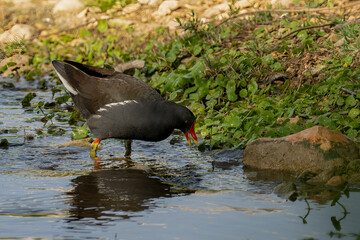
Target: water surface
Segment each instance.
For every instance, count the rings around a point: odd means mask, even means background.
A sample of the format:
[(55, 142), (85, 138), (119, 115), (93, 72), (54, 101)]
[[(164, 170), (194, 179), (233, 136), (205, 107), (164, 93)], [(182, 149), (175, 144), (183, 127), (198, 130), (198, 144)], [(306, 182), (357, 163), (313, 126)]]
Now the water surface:
[[(338, 204), (331, 206), (331, 201), (340, 189), (321, 189), (310, 191), (307, 200), (311, 209), (302, 197), (293, 202), (272, 192), (273, 188), (284, 181), (283, 175), (264, 177), (259, 173), (243, 170), (241, 151), (216, 153), (201, 153), (194, 148), (189, 148), (185, 140), (170, 144), (170, 138), (157, 143), (134, 141), (131, 161), (123, 159), (124, 143), (120, 140), (105, 140), (101, 142), (102, 149), (99, 151), (100, 163), (98, 167), (89, 156), (89, 149), (84, 147), (61, 145), (71, 140), (70, 133), (73, 127), (59, 119), (54, 121), (55, 129), (64, 129), (64, 135), (52, 135), (43, 130), (44, 135), (37, 135), (37, 129), (43, 129), (43, 123), (37, 119), (42, 115), (21, 106), (21, 100), (29, 91), (35, 91), (37, 96), (32, 102), (51, 101), (51, 93), (34, 89), (32, 83), (25, 83), (19, 90), (0, 88), (0, 138), (6, 138), (10, 143), (9, 148), (0, 148), (0, 238), (18, 239), (25, 238), (68, 239), (331, 239), (360, 239), (360, 194), (358, 188), (352, 187), (348, 199), (344, 194), (339, 201), (343, 207)], [(24, 140), (24, 131), (35, 136), (35, 140)], [(302, 189), (301, 183), (297, 183), (299, 189)]]

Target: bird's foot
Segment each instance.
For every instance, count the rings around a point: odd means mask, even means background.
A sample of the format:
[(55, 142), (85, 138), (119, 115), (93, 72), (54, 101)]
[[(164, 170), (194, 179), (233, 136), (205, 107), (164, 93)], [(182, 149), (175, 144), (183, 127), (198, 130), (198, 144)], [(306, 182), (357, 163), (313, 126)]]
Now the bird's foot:
[(125, 140), (125, 151), (126, 149), (125, 154), (125, 158), (130, 158), (131, 156), (131, 146), (132, 140)]
[(92, 142), (91, 146), (91, 150), (90, 154), (91, 158), (94, 158), (92, 159), (96, 158), (96, 152), (98, 145), (99, 144), (101, 140), (97, 138), (97, 139)]

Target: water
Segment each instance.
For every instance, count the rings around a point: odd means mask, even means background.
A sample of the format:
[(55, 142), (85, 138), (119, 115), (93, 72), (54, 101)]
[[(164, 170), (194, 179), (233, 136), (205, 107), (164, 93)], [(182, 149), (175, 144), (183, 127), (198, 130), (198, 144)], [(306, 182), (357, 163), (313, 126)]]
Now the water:
[[(193, 148), (189, 148), (185, 140), (171, 145), (169, 139), (156, 143), (133, 141), (132, 161), (127, 161), (122, 157), (124, 153), (124, 142), (119, 140), (106, 140), (101, 142), (102, 149), (99, 151), (100, 165), (96, 165), (89, 155), (89, 149), (84, 147), (62, 145), (70, 140), (71, 127), (65, 122), (54, 120), (54, 124), (65, 131), (64, 135), (53, 136), (48, 134), (37, 135), (35, 130), (43, 128), (43, 123), (34, 119), (42, 116), (38, 113), (21, 108), (20, 100), (28, 93), (24, 89), (33, 86), (22, 84), (23, 88), (15, 90), (0, 89), (0, 138), (7, 138), (10, 143), (9, 149), (0, 149), (0, 239), (38, 238), (51, 239), (331, 239), (360, 239), (360, 193), (358, 188), (352, 187), (348, 199), (344, 194), (339, 201), (345, 208), (347, 212), (338, 204), (331, 206), (331, 201), (338, 192), (338, 189), (323, 189), (309, 190), (308, 204), (300, 197), (294, 203), (272, 192), (274, 188), (285, 179), (282, 175), (269, 177), (262, 174), (244, 170), (241, 164), (241, 152), (201, 153)], [(32, 89), (38, 94), (33, 102), (44, 100), (49, 101), (51, 93)], [(36, 139), (24, 141), (24, 132), (34, 134)], [(300, 189), (306, 189), (298, 183)]]

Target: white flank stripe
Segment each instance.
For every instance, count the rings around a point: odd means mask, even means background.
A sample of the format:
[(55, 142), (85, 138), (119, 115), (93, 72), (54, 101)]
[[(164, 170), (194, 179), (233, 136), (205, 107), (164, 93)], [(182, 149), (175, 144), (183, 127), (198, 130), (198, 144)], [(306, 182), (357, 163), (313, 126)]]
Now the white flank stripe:
[(107, 111), (111, 108), (117, 106), (124, 106), (128, 104), (137, 103), (139, 103), (135, 100), (125, 100), (127, 101), (113, 103), (107, 104), (102, 107), (103, 108), (98, 109), (97, 113), (98, 112), (102, 112)]
[(67, 90), (74, 95), (77, 95), (78, 93), (78, 91), (71, 86), (66, 79), (61, 76), (56, 70), (55, 68), (55, 70), (61, 81)]

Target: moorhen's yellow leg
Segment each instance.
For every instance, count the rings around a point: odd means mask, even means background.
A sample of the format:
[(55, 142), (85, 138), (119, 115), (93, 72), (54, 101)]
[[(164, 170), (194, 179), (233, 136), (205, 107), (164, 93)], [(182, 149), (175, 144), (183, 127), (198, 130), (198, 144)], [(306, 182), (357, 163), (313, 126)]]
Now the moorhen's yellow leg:
[(128, 140), (130, 139), (126, 140), (125, 141), (125, 151), (126, 149), (125, 154), (125, 158), (130, 158), (131, 154), (131, 146), (132, 140)]
[(97, 139), (92, 142), (91, 147), (91, 152), (90, 154), (91, 158), (95, 158), (96, 156), (96, 152), (98, 145), (99, 144), (101, 140), (97, 138)]

